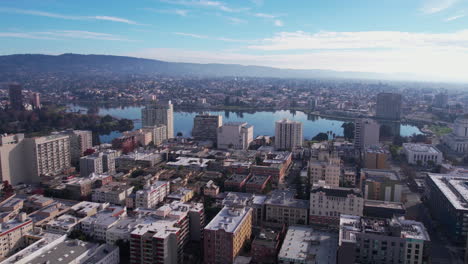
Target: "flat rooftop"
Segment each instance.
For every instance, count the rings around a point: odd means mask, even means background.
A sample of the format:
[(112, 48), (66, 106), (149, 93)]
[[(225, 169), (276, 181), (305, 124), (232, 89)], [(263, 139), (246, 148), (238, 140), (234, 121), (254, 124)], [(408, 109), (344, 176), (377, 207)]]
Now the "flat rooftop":
[(237, 228), (246, 217), (251, 210), (251, 209), (247, 207), (237, 208), (225, 206), (221, 210), (212, 220), (205, 228), (205, 230), (212, 230), (216, 231), (222, 229), (226, 232), (230, 233), (234, 233)]
[(429, 153), (433, 154), (442, 153), (437, 148), (431, 145), (427, 144), (406, 143), (403, 144), (403, 145), (404, 150), (405, 149), (414, 152), (418, 152)]
[(96, 246), (96, 244), (86, 242), (78, 240), (66, 240), (55, 247), (35, 258), (28, 262), (28, 264), (45, 264), (43, 263), (52, 264), (59, 264), (70, 263), (78, 257)]
[(437, 174), (429, 173), (428, 176), (437, 187), (440, 191), (449, 201), (455, 209), (460, 210), (468, 210), (468, 174)]

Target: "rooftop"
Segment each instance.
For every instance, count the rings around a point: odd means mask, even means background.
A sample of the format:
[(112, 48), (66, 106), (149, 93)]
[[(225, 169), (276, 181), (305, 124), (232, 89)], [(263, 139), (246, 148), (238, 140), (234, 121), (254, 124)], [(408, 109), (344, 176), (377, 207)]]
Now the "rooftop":
[(404, 149), (414, 152), (420, 152), (436, 154), (441, 152), (440, 151), (435, 147), (429, 144), (413, 143), (404, 143), (403, 146)]
[(250, 208), (246, 207), (238, 208), (225, 206), (221, 210), (212, 220), (205, 228), (205, 230), (214, 230), (214, 231), (222, 229), (226, 232), (233, 233), (235, 232), (237, 228), (240, 224), (244, 220), (251, 210)]
[(468, 210), (468, 173), (462, 174), (463, 173), (453, 174), (437, 174), (429, 173), (428, 176), (439, 189), (441, 193), (445, 195), (454, 208), (460, 210)]
[(275, 190), (277, 191), (272, 191), (267, 199), (266, 198), (265, 204), (270, 205), (284, 206), (288, 207), (297, 208), (301, 208), (305, 209), (309, 208), (309, 202), (308, 200), (304, 200), (296, 199), (294, 198), (295, 194), (295, 193), (289, 191), (285, 191)]
[(78, 240), (67, 240), (52, 248), (48, 251), (33, 259), (27, 262), (30, 264), (41, 264), (45, 263), (50, 264), (57, 264), (70, 263), (78, 257), (86, 252), (91, 249), (98, 245), (91, 243)]

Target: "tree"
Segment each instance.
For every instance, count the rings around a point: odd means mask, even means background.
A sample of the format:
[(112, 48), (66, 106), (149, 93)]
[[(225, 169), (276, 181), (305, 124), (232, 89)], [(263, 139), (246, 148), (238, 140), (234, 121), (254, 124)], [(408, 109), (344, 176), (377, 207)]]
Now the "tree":
[(341, 127), (343, 128), (343, 131), (345, 139), (350, 140), (354, 139), (354, 135), (355, 125), (353, 122), (346, 122), (348, 123), (343, 123)]
[(390, 126), (386, 125), (381, 125), (380, 130), (380, 137), (390, 137), (394, 136), (392, 130)]
[(182, 132), (178, 132), (177, 135), (177, 137), (183, 137), (183, 133)]
[(317, 141), (324, 141), (328, 140), (328, 134), (326, 133), (320, 132), (322, 133), (319, 133), (315, 136), (312, 138), (312, 140)]

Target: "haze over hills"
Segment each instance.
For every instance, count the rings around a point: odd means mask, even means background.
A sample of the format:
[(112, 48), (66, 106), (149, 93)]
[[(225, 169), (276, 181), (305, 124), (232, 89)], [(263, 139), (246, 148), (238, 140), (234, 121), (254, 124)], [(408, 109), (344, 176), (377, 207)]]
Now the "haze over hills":
[(85, 75), (130, 74), (156, 74), (174, 76), (190, 76), (213, 77), (233, 76), (258, 77), (299, 78), (317, 78), (332, 79), (336, 78), (351, 79), (370, 79), (393, 80), (424, 80), (426, 79), (414, 75), (406, 74), (388, 74), (357, 72), (343, 72), (327, 70), (309, 70), (283, 69), (260, 66), (247, 66), (235, 64), (207, 64), (185, 63), (168, 62), (164, 61), (131, 57), (106, 55), (90, 55), (72, 54), (52, 55), (30, 54), (18, 54), (10, 55), (0, 56), (0, 73), (8, 75), (36, 73), (69, 73)]

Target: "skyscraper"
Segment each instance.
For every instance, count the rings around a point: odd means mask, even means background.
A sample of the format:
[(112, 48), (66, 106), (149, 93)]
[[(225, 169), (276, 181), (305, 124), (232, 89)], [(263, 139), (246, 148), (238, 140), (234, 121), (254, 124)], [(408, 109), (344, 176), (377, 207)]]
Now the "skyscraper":
[(222, 126), (222, 116), (218, 115), (202, 114), (204, 115), (199, 115), (195, 116), (194, 120), (194, 124), (192, 132), (192, 136), (197, 140), (209, 140), (216, 144), (217, 140), (217, 134), (218, 128)]
[(173, 106), (170, 100), (168, 104), (162, 105), (164, 104), (157, 104), (149, 105), (142, 109), (142, 123), (143, 127), (162, 125), (165, 125), (167, 128), (166, 133), (167, 131), (167, 138), (169, 139), (174, 138), (173, 117)]
[(291, 150), (297, 147), (302, 147), (303, 141), (303, 126), (301, 122), (285, 119), (281, 119), (283, 120), (276, 121), (275, 128), (275, 148), (278, 150)]
[(9, 92), (10, 108), (14, 110), (23, 110), (23, 106), (22, 89), (21, 85), (16, 83), (14, 83), (9, 85)]
[(375, 145), (379, 143), (380, 126), (376, 121), (369, 119), (356, 119), (355, 123), (354, 144), (356, 150), (364, 150), (368, 146)]
[(402, 98), (401, 94), (391, 93), (379, 93), (377, 96), (376, 117), (380, 119), (391, 120), (400, 120), (401, 116), (401, 110)]
[(36, 92), (31, 95), (31, 103), (34, 109), (40, 109), (41, 107), (40, 98), (40, 94)]

